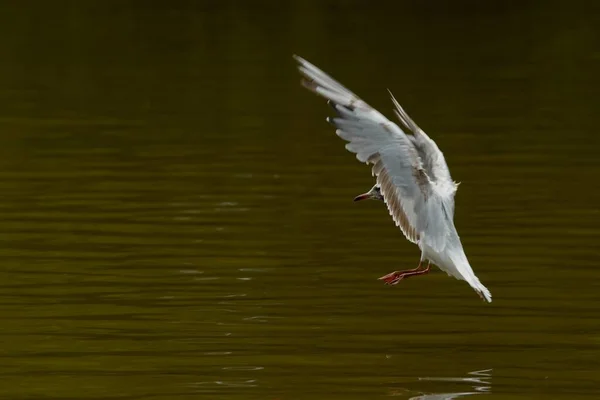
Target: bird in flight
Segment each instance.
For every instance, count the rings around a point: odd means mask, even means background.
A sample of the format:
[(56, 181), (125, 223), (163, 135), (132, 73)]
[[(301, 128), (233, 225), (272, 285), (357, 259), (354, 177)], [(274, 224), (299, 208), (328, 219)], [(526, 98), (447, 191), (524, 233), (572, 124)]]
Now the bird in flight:
[(421, 251), (420, 262), (416, 268), (403, 271), (395, 271), (378, 279), (393, 286), (407, 277), (428, 274), (431, 262), (452, 277), (466, 281), (487, 303), (492, 301), (491, 293), (479, 280), (469, 264), (453, 221), (454, 213), (454, 199), (458, 184), (453, 181), (444, 157), (436, 144), (406, 113), (390, 92), (391, 98), (402, 128), (388, 119), (330, 76), (309, 62), (298, 56), (294, 56), (303, 77), (302, 84), (311, 91), (327, 99), (337, 115), (326, 119), (336, 127), (336, 134), (347, 141), (346, 149), (356, 154), (357, 160), (372, 165), (372, 173), (376, 178), (376, 183), (367, 193), (357, 196), (354, 200), (372, 199), (383, 200), (392, 218), (408, 240), (418, 245)]

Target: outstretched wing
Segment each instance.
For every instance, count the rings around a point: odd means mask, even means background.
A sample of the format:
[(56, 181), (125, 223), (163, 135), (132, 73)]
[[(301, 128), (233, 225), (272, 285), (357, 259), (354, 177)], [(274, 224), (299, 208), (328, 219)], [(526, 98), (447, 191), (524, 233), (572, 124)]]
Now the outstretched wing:
[(299, 64), (299, 70), (304, 76), (303, 85), (310, 90), (326, 98), (337, 113), (337, 117), (327, 119), (337, 127), (336, 134), (348, 142), (345, 147), (356, 155), (357, 159), (373, 165), (372, 171), (378, 182), (387, 207), (395, 223), (402, 231), (407, 239), (415, 243), (425, 241), (428, 246), (438, 251), (442, 250), (446, 245), (449, 229), (448, 199), (446, 193), (438, 189), (429, 175), (413, 139), (406, 135), (399, 126), (389, 120), (354, 94), (314, 65), (295, 55)]
[(412, 142), (423, 162), (424, 168), (432, 180), (436, 182), (453, 183), (445, 158), (435, 142), (417, 125), (401, 106), (390, 91), (388, 91), (395, 106), (395, 113), (400, 120), (403, 126), (411, 132), (412, 136), (408, 136)]

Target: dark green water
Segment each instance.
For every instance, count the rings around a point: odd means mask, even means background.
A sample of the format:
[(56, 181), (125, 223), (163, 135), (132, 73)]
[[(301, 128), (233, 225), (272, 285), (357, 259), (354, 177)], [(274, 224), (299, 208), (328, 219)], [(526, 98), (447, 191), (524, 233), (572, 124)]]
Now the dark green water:
[[(448, 399), (486, 394), (489, 399), (596, 399), (600, 390), (600, 271), (598, 264), (600, 228), (599, 96), (600, 42), (598, 7), (548, 2), (398, 2), (393, 7), (360, 1), (294, 1), (277, 7), (268, 2), (3, 2), (0, 7), (0, 399), (367, 399), (394, 396), (400, 399)], [(314, 62), (392, 118), (387, 87), (444, 151), (455, 180), (462, 182), (457, 197), (456, 223), (473, 268), (495, 297), (488, 306), (464, 283), (439, 271), (387, 288), (375, 279), (393, 270), (415, 267), (421, 253), (396, 230), (381, 203), (350, 201), (373, 184), (369, 169), (355, 160), (323, 120), (329, 111), (325, 103), (300, 87), (292, 53)]]

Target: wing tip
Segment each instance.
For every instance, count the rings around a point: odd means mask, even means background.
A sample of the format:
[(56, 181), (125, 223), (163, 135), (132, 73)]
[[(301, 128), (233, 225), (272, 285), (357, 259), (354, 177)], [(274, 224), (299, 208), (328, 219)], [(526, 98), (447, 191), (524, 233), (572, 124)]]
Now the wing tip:
[(309, 79), (304, 78), (302, 79), (301, 80), (301, 85), (307, 89), (311, 91), (316, 93), (318, 88), (318, 86), (313, 80), (309, 80)]

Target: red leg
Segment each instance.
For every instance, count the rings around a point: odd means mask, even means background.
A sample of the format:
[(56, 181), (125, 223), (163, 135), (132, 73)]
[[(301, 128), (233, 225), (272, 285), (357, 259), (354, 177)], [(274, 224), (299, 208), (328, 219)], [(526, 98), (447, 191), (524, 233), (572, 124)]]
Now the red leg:
[(400, 271), (395, 271), (388, 274), (377, 279), (385, 281), (387, 284), (388, 282), (393, 280), (400, 275), (408, 273), (410, 273), (418, 271), (421, 267), (422, 261), (420, 261), (418, 266), (415, 268), (410, 270)]
[(424, 270), (420, 270), (421, 264), (420, 262), (418, 267), (414, 269), (403, 271), (395, 271), (378, 279), (383, 280), (386, 284), (395, 285), (403, 279), (406, 278), (417, 275), (421, 275), (429, 273), (430, 268), (430, 262)]

